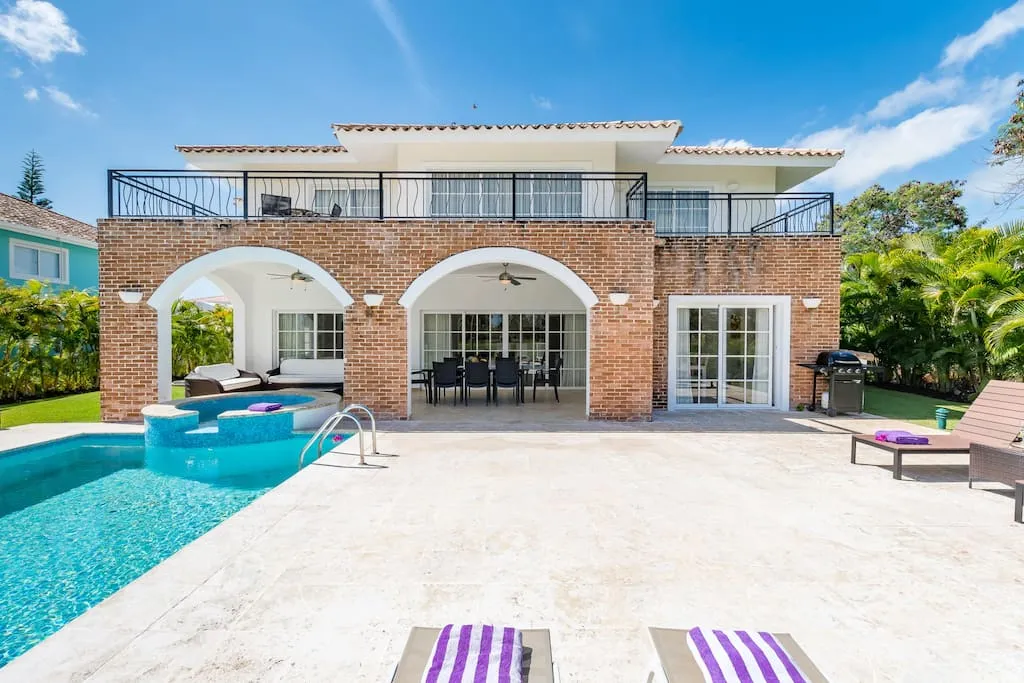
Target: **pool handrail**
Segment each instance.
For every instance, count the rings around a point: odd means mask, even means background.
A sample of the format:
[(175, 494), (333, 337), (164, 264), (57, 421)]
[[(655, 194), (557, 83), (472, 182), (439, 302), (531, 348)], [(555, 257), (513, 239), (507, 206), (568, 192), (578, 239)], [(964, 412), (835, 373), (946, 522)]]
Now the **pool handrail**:
[(328, 418), (307, 442), (300, 453), (298, 464), (300, 470), (306, 454), (313, 444), (317, 444), (317, 460), (322, 456), (323, 439), (343, 420), (347, 418), (355, 423), (358, 431), (360, 451), (359, 456), (359, 465), (365, 465), (365, 451), (364, 432), (360, 421), (350, 413), (343, 411), (338, 411)]
[(362, 404), (357, 404), (353, 403), (344, 408), (341, 412), (348, 413), (354, 410), (359, 410), (364, 412), (369, 418), (371, 425), (372, 448), (371, 455), (378, 455), (379, 453), (377, 446), (377, 433), (375, 419), (373, 413), (369, 408)]

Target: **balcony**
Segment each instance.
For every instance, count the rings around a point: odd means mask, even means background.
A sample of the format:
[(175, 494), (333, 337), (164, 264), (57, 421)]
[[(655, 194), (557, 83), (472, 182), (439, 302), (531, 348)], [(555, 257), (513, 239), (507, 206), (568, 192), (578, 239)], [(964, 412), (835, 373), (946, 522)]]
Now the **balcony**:
[(833, 193), (714, 193), (694, 190), (648, 191), (646, 172), (508, 172), (220, 171), (112, 170), (108, 172), (108, 213), (109, 217), (155, 218), (225, 218), (229, 219), (306, 218), (377, 220), (416, 219), (449, 220), (461, 219), (526, 221), (653, 220), (657, 236), (834, 234)]
[(108, 214), (112, 217), (179, 218), (217, 218), (314, 217), (372, 220), (410, 219), (571, 220), (644, 219), (646, 173), (552, 172), (336, 172), (240, 171), (236, 172), (112, 170), (108, 172)]

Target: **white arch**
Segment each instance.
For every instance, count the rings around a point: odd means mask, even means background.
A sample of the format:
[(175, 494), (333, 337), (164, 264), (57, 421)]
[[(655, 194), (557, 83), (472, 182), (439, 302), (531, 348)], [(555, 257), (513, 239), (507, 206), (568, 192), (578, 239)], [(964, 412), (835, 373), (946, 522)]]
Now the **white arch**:
[[(260, 263), (286, 265), (311, 275), (320, 284), (345, 308), (353, 303), (353, 298), (328, 272), (316, 263), (294, 253), (276, 248), (243, 246), (231, 247), (208, 253), (184, 264), (167, 277), (148, 299), (148, 305), (157, 310), (157, 343), (158, 395), (160, 402), (171, 399), (171, 308), (173, 303), (189, 285), (201, 277), (209, 277), (212, 272), (222, 268), (245, 264)], [(236, 364), (245, 360), (237, 357), (245, 345), (244, 326), (240, 337), (236, 335), (234, 349)], [(225, 280), (217, 278), (216, 284), (231, 297), (237, 297), (238, 292), (224, 290)], [(236, 318), (236, 325), (245, 325), (245, 311), (243, 307), (240, 318)]]
[(442, 278), (458, 270), (471, 266), (484, 264), (507, 263), (530, 267), (544, 272), (558, 280), (572, 291), (588, 310), (598, 302), (598, 297), (586, 282), (568, 267), (558, 261), (537, 252), (511, 247), (484, 247), (461, 252), (444, 259), (424, 272), (413, 281), (399, 300), (400, 305), (409, 309), (428, 288)]
[(196, 280), (215, 270), (235, 265), (254, 263), (267, 263), (288, 265), (311, 275), (346, 308), (354, 302), (350, 294), (338, 283), (330, 273), (314, 262), (292, 252), (274, 248), (245, 246), (243, 247), (229, 247), (203, 255), (179, 267), (156, 289), (147, 302), (153, 308), (159, 310), (170, 305), (190, 285)]

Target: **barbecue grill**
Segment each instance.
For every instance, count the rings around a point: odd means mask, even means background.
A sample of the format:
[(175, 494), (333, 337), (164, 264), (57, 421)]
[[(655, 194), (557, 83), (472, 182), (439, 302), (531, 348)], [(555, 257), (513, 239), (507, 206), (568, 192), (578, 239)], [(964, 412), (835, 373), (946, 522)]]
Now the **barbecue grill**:
[(864, 393), (868, 368), (856, 355), (849, 351), (833, 350), (820, 352), (815, 363), (801, 363), (800, 366), (813, 371), (811, 411), (816, 409), (815, 403), (817, 395), (816, 385), (819, 376), (828, 381), (827, 388), (829, 397), (827, 409), (828, 416), (834, 416), (839, 413), (859, 413), (863, 411)]

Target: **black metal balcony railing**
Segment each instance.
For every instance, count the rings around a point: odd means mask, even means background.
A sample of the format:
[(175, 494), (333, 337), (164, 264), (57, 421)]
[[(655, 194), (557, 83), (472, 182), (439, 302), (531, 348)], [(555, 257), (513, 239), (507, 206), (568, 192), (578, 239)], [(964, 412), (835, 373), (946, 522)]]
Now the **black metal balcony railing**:
[(656, 224), (656, 234), (664, 236), (770, 234), (834, 234), (834, 196), (832, 192), (802, 193), (715, 193), (700, 191), (662, 191), (650, 190), (647, 194), (647, 217)]
[(111, 217), (217, 217), (246, 219), (273, 216), (381, 219), (428, 218), (441, 219), (472, 218), (516, 220), (538, 219), (557, 220), (644, 218), (646, 173), (556, 172), (410, 172), (165, 171), (113, 170), (108, 172), (108, 212)]
[(653, 220), (658, 236), (834, 233), (833, 193), (714, 193), (692, 190), (647, 190), (647, 173), (577, 172), (353, 172), (112, 170), (108, 172), (108, 215), (114, 217), (177, 218), (220, 218), (307, 217), (378, 219), (596, 220), (607, 219)]

